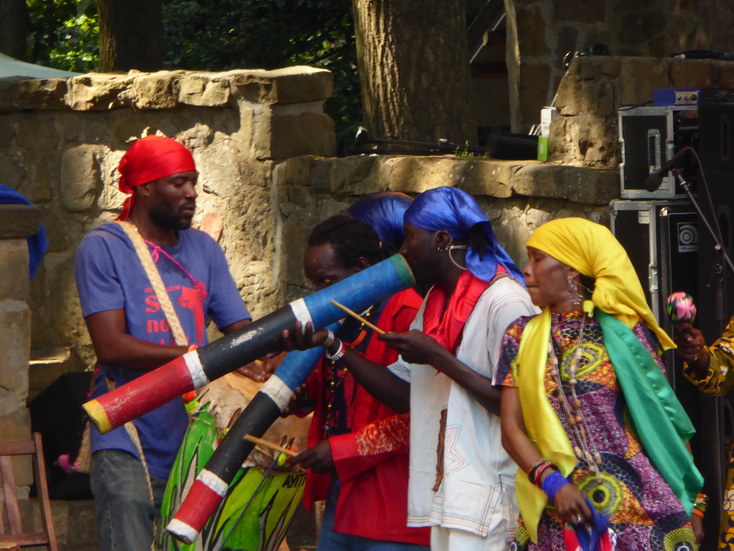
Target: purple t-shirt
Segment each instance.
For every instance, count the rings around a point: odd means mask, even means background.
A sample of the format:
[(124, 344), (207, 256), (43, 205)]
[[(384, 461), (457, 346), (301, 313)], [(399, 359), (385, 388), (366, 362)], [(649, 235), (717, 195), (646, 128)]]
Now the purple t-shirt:
[[(159, 303), (131, 242), (118, 224), (105, 224), (87, 234), (80, 245), (75, 262), (75, 275), (84, 317), (104, 311), (123, 309), (125, 313), (126, 332), (136, 338), (158, 344), (176, 344)], [(179, 243), (174, 247), (161, 247), (176, 262), (148, 246), (190, 344), (207, 345), (206, 325), (208, 317), (220, 328), (251, 317), (241, 298), (229, 271), (225, 257), (216, 242), (204, 232), (191, 229), (178, 232)], [(168, 477), (188, 424), (188, 418), (180, 397), (135, 420), (150, 474), (163, 478)], [(103, 436), (93, 427), (91, 438), (92, 452), (104, 449), (119, 449), (140, 456), (123, 426)], [(118, 387), (140, 376), (143, 372), (100, 365), (100, 375), (96, 379), (92, 394), (94, 398), (108, 392), (106, 378)]]

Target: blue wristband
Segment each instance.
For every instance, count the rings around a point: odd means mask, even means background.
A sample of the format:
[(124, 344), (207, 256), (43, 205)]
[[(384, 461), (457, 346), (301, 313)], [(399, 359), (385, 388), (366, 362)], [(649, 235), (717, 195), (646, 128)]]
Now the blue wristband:
[(560, 472), (554, 470), (543, 479), (542, 484), (542, 489), (551, 501), (552, 501), (559, 490), (564, 486), (571, 483)]

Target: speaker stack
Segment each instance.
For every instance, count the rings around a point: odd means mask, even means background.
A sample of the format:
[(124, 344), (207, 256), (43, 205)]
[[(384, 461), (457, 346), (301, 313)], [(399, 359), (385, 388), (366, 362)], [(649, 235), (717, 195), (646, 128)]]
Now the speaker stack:
[[(726, 269), (701, 218), (678, 181), (672, 174), (662, 175), (662, 182), (650, 187), (650, 176), (673, 162), (687, 181), (692, 182), (694, 195), (708, 220), (717, 219), (722, 232), (724, 247), (728, 250), (732, 241), (731, 215), (734, 211), (734, 96), (716, 91), (671, 91), (656, 95), (656, 106), (619, 110), (619, 125), (623, 159), (620, 170), (622, 200), (612, 202), (612, 230), (629, 254), (655, 315), (663, 327), (672, 335), (673, 328), (665, 313), (665, 301), (670, 292), (683, 291), (693, 296), (700, 314), (696, 323), (710, 344), (720, 336), (723, 326), (734, 313), (734, 289), (731, 271)], [(682, 377), (682, 362), (669, 350), (663, 357), (671, 383), (697, 429), (692, 445), (696, 463), (705, 478), (704, 492), (710, 496), (709, 510), (705, 519), (706, 538), (701, 549), (717, 549), (727, 467), (729, 463), (728, 446), (734, 443), (732, 426), (734, 395), (720, 398), (705, 396)], [(682, 150), (686, 147), (694, 149), (701, 160), (700, 166), (693, 154)], [(711, 206), (705, 194), (706, 183), (712, 197)]]

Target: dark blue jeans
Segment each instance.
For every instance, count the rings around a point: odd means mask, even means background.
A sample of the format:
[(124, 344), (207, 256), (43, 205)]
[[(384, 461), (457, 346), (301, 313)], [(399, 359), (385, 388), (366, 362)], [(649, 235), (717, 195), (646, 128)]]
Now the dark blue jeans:
[(430, 547), (408, 543), (378, 540), (335, 532), (333, 528), (335, 520), (335, 511), (339, 493), (340, 481), (334, 480), (331, 485), (327, 499), (325, 511), (318, 543), (317, 551), (428, 551)]
[(90, 476), (92, 491), (95, 497), (96, 519), (100, 551), (146, 551), (151, 549), (154, 535), (154, 521), (159, 516), (160, 506), (168, 480), (157, 477), (150, 477), (156, 503), (152, 503), (146, 479), (146, 474), (142, 463), (129, 453), (119, 450), (103, 450), (93, 453)]

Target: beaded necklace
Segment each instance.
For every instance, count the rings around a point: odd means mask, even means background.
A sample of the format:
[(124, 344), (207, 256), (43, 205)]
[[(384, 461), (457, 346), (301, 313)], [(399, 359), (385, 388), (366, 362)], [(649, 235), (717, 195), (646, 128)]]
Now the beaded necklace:
[[(348, 370), (341, 360), (328, 361), (328, 366), (325, 370), (325, 377), (327, 385), (326, 398), (326, 414), (323, 427), (324, 433), (324, 438), (328, 437), (330, 432), (335, 428), (334, 409), (337, 392), (347, 376)], [(356, 339), (350, 343), (344, 343), (344, 347), (354, 348), (364, 341), (367, 331), (364, 323), (361, 323), (358, 329), (359, 333)], [(374, 305), (372, 305), (360, 315), (367, 321), (372, 314)], [(341, 367), (337, 367), (338, 363)]]
[(583, 338), (586, 321), (586, 314), (582, 313), (581, 323), (578, 335), (577, 345), (568, 369), (569, 380), (568, 381), (571, 391), (570, 399), (565, 393), (557, 356), (554, 349), (552, 333), (548, 345), (548, 354), (551, 361), (551, 374), (558, 388), (558, 396), (562, 411), (567, 420), (571, 439), (574, 452), (578, 459), (587, 463), (590, 469), (596, 477), (598, 482), (602, 483), (599, 466), (603, 460), (598, 452), (591, 450), (588, 440), (589, 428), (581, 410), (581, 403), (576, 392), (576, 388), (578, 381), (576, 377), (578, 369), (584, 350)]

